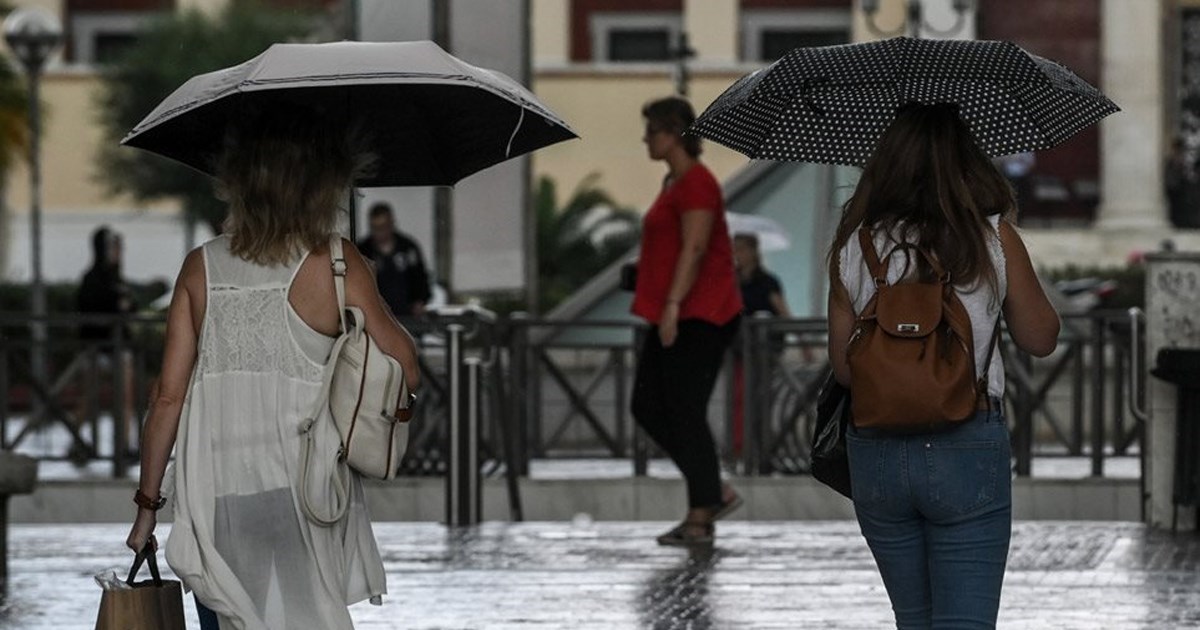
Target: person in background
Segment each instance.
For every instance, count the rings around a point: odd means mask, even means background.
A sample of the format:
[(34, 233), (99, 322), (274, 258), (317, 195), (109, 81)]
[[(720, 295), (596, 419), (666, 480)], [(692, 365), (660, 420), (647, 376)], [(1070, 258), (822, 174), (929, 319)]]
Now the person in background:
[[(752, 233), (736, 233), (733, 238), (733, 251), (743, 305), (743, 316), (753, 316), (757, 313), (769, 313), (774, 316), (787, 318), (792, 316), (783, 294), (782, 286), (778, 277), (763, 268), (758, 236)], [(734, 386), (733, 391), (732, 439), (731, 450), (734, 457), (740, 457), (744, 444), (744, 419), (745, 401), (744, 358), (735, 346), (733, 369)]]
[[(122, 277), (123, 247), (122, 236), (106, 226), (101, 226), (92, 233), (93, 264), (82, 278), (76, 297), (77, 312), (87, 314), (120, 315), (134, 312), (134, 307), (129, 288)], [(90, 323), (80, 326), (80, 337), (87, 341), (110, 340), (113, 334), (112, 326)]]
[(378, 202), (369, 209), (369, 223), (370, 235), (357, 244), (360, 251), (374, 266), (378, 288), (395, 317), (422, 316), (431, 295), (428, 273), (418, 244), (409, 236), (400, 232), (397, 228), (392, 208), (386, 203)]
[(632, 414), (640, 426), (674, 461), (686, 479), (689, 508), (683, 522), (657, 538), (660, 545), (705, 545), (714, 542), (714, 522), (738, 507), (742, 501), (730, 487), (721, 483), (719, 459), (707, 416), (708, 404), (726, 352), (738, 327), (742, 305), (737, 286), (721, 188), (714, 176), (698, 159), (701, 152), (700, 139), (682, 134), (696, 118), (691, 106), (685, 99), (671, 97), (649, 102), (642, 111), (645, 122), (644, 140), (651, 160), (665, 162), (669, 168), (661, 191), (644, 218), (632, 312), (652, 324), (640, 351), (632, 398)]
[[(123, 242), (121, 235), (106, 226), (100, 226), (92, 234), (93, 263), (81, 280), (76, 297), (76, 308), (79, 313), (87, 315), (121, 316), (133, 313), (136, 308), (130, 289), (122, 276)], [(89, 367), (94, 370), (121, 370), (124, 398), (123, 416), (127, 427), (126, 447), (131, 456), (136, 450), (136, 421), (133, 405), (133, 368), (132, 353), (128, 346), (118, 349), (113, 345), (117, 331), (127, 345), (131, 340), (131, 328), (123, 323), (117, 328), (107, 323), (85, 323), (80, 326), (80, 337), (88, 347), (95, 350), (95, 364)], [(96, 412), (87, 396), (81, 396), (77, 416), (81, 421)], [(78, 462), (86, 459), (86, 455), (79, 451), (80, 445), (72, 445), (71, 459)], [(96, 382), (104, 382), (96, 376)]]
[(777, 276), (763, 268), (758, 236), (751, 233), (737, 233), (733, 239), (733, 252), (740, 285), (744, 315), (751, 315), (761, 312), (768, 312), (778, 317), (791, 317), (791, 313), (784, 298), (782, 286)]

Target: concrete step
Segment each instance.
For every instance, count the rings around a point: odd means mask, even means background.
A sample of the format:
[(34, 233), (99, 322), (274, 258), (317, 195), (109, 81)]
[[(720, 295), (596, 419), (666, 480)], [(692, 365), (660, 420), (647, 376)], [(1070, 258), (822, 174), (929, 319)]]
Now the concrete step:
[[(598, 479), (522, 479), (520, 484), (525, 521), (667, 521), (679, 518), (685, 507), (685, 487), (680, 479), (642, 478), (606, 478)], [(1055, 479), (1019, 478), (1014, 481), (1014, 519), (1023, 520), (1140, 521), (1139, 488), (1137, 479)], [(33, 494), (11, 498), (9, 512), (11, 523), (130, 523), (136, 511), (131, 499), (136, 488), (133, 480), (81, 479), (43, 481)], [(854, 518), (852, 503), (809, 477), (734, 477), (731, 481), (747, 502), (731, 519), (758, 521), (787, 520), (830, 520)], [(374, 521), (438, 522), (444, 519), (445, 481), (440, 478), (407, 478), (389, 482), (367, 482), (367, 501)], [(509, 520), (508, 500), (503, 480), (489, 479), (484, 483), (483, 510), (485, 520)], [(162, 521), (170, 521), (169, 508), (163, 512)]]

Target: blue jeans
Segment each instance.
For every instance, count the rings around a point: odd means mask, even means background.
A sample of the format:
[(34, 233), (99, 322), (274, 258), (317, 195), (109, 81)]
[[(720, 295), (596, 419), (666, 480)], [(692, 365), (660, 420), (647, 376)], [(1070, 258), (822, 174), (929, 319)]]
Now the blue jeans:
[(970, 420), (944, 432), (904, 436), (863, 429), (848, 431), (847, 441), (855, 508), (860, 528), (874, 556), (892, 604), (898, 629), (995, 628), (1011, 533), (1011, 455), (1008, 431), (998, 404), (995, 411), (980, 411)]

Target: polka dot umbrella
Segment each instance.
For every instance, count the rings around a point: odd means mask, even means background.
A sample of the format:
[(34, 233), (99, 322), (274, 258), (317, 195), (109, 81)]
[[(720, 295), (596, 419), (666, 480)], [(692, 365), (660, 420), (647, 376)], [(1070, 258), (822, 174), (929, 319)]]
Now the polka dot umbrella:
[(741, 78), (712, 103), (688, 131), (758, 159), (853, 165), (864, 164), (900, 106), (909, 102), (957, 104), (963, 119), (987, 154), (997, 156), (1052, 148), (1085, 127), (1119, 110), (1106, 96), (1064, 66), (1030, 53), (1008, 41), (930, 40), (901, 37), (876, 42), (795, 49), (773, 64)]

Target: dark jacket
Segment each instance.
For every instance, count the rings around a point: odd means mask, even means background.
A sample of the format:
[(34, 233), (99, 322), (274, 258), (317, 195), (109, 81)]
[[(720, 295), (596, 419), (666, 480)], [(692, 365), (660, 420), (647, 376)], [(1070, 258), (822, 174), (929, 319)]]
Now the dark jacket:
[[(128, 287), (122, 278), (119, 269), (108, 262), (108, 251), (109, 233), (105, 230), (99, 230), (93, 237), (93, 265), (82, 278), (76, 297), (76, 305), (78, 312), (86, 314), (103, 314), (114, 315), (132, 312), (134, 308)], [(85, 340), (106, 340), (112, 337), (113, 331), (111, 326), (86, 324), (80, 327), (80, 337)], [(130, 332), (128, 327), (122, 326), (123, 335), (128, 339)]]
[(428, 273), (419, 247), (411, 238), (398, 232), (393, 234), (395, 245), (391, 253), (385, 256), (376, 248), (372, 239), (368, 238), (361, 241), (357, 245), (361, 253), (374, 264), (378, 289), (395, 316), (402, 317), (413, 315), (413, 304), (428, 302), (431, 296)]

